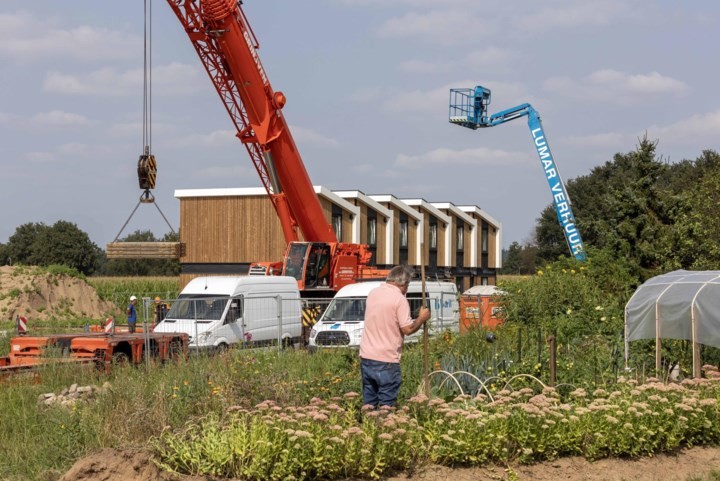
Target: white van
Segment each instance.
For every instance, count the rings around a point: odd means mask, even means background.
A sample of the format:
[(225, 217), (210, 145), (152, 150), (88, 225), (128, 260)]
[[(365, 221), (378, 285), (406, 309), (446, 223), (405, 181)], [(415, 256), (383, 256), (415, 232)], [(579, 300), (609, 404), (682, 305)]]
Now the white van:
[(287, 346), (301, 339), (301, 305), (297, 282), (294, 278), (285, 276), (211, 276), (194, 278), (187, 284), (171, 307), (166, 317), (154, 328), (154, 332), (184, 332), (190, 336), (190, 347), (194, 349), (222, 349), (238, 343), (259, 344), (277, 342)]
[[(365, 304), (370, 291), (383, 283), (379, 280), (348, 285), (339, 290), (311, 331), (309, 341), (309, 349), (332, 347), (359, 347), (364, 327)], [(430, 333), (434, 334), (444, 330), (459, 331), (459, 311), (457, 287), (453, 282), (426, 281), (426, 302), (431, 311), (430, 326)], [(421, 305), (422, 285), (420, 281), (411, 281), (406, 295), (411, 307), (411, 314), (414, 319)], [(414, 334), (405, 338), (406, 342), (418, 340), (422, 334), (422, 328)]]

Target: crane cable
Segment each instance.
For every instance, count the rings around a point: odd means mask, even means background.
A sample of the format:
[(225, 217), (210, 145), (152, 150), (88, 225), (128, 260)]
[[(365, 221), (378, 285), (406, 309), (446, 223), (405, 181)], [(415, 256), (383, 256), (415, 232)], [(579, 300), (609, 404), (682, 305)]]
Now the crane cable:
[(144, 41), (143, 64), (144, 69), (143, 74), (143, 118), (142, 147), (146, 155), (150, 155), (152, 151), (152, 67), (152, 0), (144, 0)]
[(155, 186), (156, 164), (152, 149), (152, 0), (144, 0), (144, 21), (143, 84), (142, 154), (138, 163), (138, 171), (140, 187), (144, 189), (137, 204), (117, 234), (113, 242), (117, 242), (123, 231), (137, 210), (141, 203), (153, 203), (174, 235), (176, 232), (158, 205), (151, 191)]

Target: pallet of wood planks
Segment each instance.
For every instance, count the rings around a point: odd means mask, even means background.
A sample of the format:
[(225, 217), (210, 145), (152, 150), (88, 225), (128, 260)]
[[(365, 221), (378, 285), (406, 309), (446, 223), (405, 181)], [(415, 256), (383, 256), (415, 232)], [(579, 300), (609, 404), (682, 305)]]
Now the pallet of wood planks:
[(106, 255), (108, 259), (178, 259), (184, 254), (184, 245), (179, 242), (113, 242), (106, 245)]

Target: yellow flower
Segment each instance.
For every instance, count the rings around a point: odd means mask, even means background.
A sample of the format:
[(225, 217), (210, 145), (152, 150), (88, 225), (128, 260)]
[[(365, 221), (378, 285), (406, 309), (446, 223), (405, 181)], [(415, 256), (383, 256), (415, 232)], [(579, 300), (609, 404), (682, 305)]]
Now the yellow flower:
[(543, 275), (543, 271), (541, 270), (540, 269), (537, 273), (537, 275), (541, 276)]

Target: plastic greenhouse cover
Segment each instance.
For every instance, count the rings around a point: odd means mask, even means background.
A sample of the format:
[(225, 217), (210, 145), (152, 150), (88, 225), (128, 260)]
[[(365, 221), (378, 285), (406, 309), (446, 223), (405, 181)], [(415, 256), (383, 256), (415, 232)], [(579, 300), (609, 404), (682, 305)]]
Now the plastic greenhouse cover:
[(642, 339), (655, 339), (657, 332), (659, 338), (688, 340), (720, 348), (720, 271), (693, 271), (679, 270), (651, 278), (639, 287), (628, 302), (625, 309), (626, 342)]

